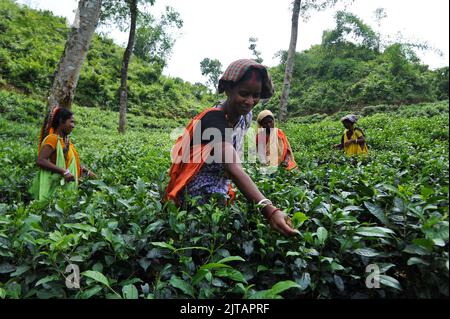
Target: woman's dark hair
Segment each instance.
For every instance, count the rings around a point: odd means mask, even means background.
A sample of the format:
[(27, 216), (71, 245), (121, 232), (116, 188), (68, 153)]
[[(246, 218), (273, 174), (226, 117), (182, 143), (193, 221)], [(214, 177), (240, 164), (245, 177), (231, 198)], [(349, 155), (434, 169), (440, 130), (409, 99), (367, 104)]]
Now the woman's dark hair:
[(40, 131), (38, 142), (38, 151), (40, 150), (41, 144), (44, 139), (49, 133), (50, 128), (56, 129), (60, 123), (63, 123), (68, 119), (73, 116), (72, 112), (66, 109), (60, 108), (56, 108), (53, 112), (49, 112), (47, 113)]
[(63, 123), (69, 119), (73, 116), (73, 113), (70, 111), (64, 108), (59, 108), (56, 112), (52, 118), (51, 125), (52, 128), (55, 129), (62, 123)]
[(258, 122), (261, 123), (265, 120), (268, 119), (275, 120), (275, 119), (272, 115), (268, 115), (266, 116)]

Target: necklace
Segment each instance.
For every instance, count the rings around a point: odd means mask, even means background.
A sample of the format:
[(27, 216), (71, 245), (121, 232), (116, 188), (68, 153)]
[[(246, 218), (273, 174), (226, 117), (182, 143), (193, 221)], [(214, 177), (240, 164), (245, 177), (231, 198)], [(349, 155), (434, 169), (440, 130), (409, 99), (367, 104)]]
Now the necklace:
[(221, 103), (221, 108), (224, 112), (226, 121), (228, 127), (233, 128), (236, 126), (239, 121), (239, 117), (238, 115), (236, 122), (235, 120), (233, 124), (233, 122), (230, 118), (228, 110), (228, 105), (226, 101), (222, 104)]

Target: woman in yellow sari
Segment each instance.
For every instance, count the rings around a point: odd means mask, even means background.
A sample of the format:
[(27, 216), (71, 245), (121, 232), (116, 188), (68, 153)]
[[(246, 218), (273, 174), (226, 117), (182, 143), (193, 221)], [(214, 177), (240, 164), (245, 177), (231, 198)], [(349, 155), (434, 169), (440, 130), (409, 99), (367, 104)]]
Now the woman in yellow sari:
[(351, 114), (342, 118), (341, 121), (345, 128), (345, 130), (341, 138), (341, 143), (333, 146), (336, 148), (344, 151), (344, 154), (348, 156), (357, 155), (368, 155), (368, 147), (365, 139), (365, 135), (363, 131), (359, 128), (355, 126), (358, 120), (357, 115)]
[(55, 108), (50, 117), (43, 126), (39, 139), (37, 164), (40, 170), (34, 181), (30, 191), (35, 198), (41, 201), (49, 198), (55, 191), (59, 184), (67, 189), (74, 190), (78, 187), (79, 180), (82, 173), (86, 173), (89, 177), (96, 177), (93, 173), (81, 166), (79, 156), (73, 144), (69, 139), (69, 135), (75, 127), (73, 113), (67, 109), (59, 108)]
[(260, 112), (257, 118), (257, 127), (258, 133), (256, 137), (256, 142), (257, 150), (261, 163), (272, 166), (282, 166), (287, 170), (291, 170), (297, 167), (292, 149), (286, 136), (282, 130), (278, 128), (275, 128), (275, 118), (273, 114), (270, 110), (265, 110)]

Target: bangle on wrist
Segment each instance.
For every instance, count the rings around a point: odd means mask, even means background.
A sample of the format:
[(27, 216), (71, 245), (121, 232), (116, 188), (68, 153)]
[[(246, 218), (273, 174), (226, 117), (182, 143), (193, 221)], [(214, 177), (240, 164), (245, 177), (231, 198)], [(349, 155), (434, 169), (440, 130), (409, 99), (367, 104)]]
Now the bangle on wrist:
[(273, 205), (271, 201), (269, 199), (265, 198), (261, 200), (256, 204), (258, 207), (261, 206), (261, 208), (264, 208), (269, 205)]
[(273, 217), (274, 216), (276, 212), (280, 211), (280, 212), (282, 211), (278, 208), (277, 208), (271, 212), (267, 217), (267, 218), (269, 221), (270, 222)]
[(70, 170), (68, 169), (66, 169), (63, 174), (65, 176), (69, 175), (70, 174)]

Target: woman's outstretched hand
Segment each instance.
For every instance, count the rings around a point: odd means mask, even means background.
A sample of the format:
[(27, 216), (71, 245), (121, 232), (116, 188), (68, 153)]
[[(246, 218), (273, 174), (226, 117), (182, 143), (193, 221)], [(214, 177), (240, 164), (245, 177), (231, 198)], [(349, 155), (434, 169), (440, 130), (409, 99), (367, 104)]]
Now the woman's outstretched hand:
[(286, 236), (293, 236), (299, 233), (298, 232), (298, 231), (292, 228), (292, 223), (290, 218), (282, 211), (272, 206), (271, 205), (272, 210), (266, 215), (269, 221), (270, 226), (275, 230), (282, 234)]
[(87, 172), (87, 176), (90, 178), (97, 178), (97, 175), (91, 171), (89, 169)]
[(71, 182), (75, 180), (75, 178), (67, 169), (63, 175), (65, 182)]
[(84, 167), (82, 167), (81, 170), (82, 170), (82, 174), (85, 174), (87, 177), (92, 178), (97, 178), (97, 175), (88, 169)]

